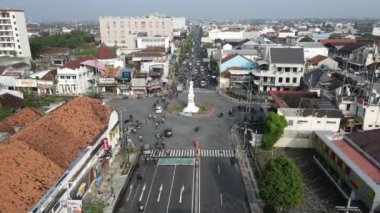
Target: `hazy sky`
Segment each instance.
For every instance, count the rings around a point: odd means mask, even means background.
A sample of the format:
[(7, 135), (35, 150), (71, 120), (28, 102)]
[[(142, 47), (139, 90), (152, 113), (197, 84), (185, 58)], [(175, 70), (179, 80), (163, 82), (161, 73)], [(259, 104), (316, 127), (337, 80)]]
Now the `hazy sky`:
[(56, 21), (97, 21), (100, 16), (110, 16), (121, 15), (125, 16), (142, 15), (146, 15), (157, 12), (169, 15), (178, 16), (184, 16), (189, 19), (196, 19), (211, 18), (223, 20), (242, 19), (254, 19), (263, 18), (267, 19), (292, 18), (323, 18), (327, 17), (342, 18), (380, 18), (380, 0), (273, 0), (1, 0), (0, 7), (23, 9), (26, 11), (26, 16), (33, 21), (45, 22)]

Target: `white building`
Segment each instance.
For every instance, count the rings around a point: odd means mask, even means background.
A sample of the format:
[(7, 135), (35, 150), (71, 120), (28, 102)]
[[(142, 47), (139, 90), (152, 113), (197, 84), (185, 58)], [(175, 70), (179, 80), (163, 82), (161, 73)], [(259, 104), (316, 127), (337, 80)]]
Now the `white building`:
[(186, 29), (186, 18), (184, 17), (172, 17), (173, 29), (178, 30), (182, 29)]
[(150, 47), (164, 47), (167, 51), (170, 45), (170, 38), (168, 37), (138, 37), (137, 40), (137, 48), (140, 49), (144, 49)]
[(25, 17), (23, 10), (11, 9), (0, 9), (0, 56), (15, 56), (20, 57), (31, 58), (31, 54), (27, 32)]
[(178, 18), (166, 16), (164, 15), (156, 14), (148, 16), (140, 17), (123, 17), (119, 16), (109, 17), (100, 17), (99, 21), (100, 27), (100, 31), (101, 41), (108, 46), (115, 46), (126, 47), (129, 42), (127, 42), (128, 36), (129, 35), (137, 34), (141, 33), (146, 35), (150, 37), (159, 36), (163, 36), (172, 38), (175, 27), (183, 27), (184, 18)]
[(278, 38), (284, 38), (291, 37), (295, 37), (295, 35), (296, 33), (290, 30), (282, 30), (277, 33)]
[(380, 27), (374, 27), (372, 33), (373, 36), (380, 36)]
[(322, 99), (318, 97), (318, 93), (305, 91), (271, 91), (270, 95), (278, 107), (278, 114), (284, 116), (288, 124), (284, 131), (284, 134), (281, 139), (277, 142), (275, 146), (280, 147), (312, 147), (309, 138), (310, 134), (314, 131), (329, 131), (338, 132), (343, 116), (342, 112), (335, 106), (335, 104), (327, 100)]
[(258, 31), (253, 31), (255, 30), (250, 31), (242, 30), (238, 31), (234, 31), (214, 29), (208, 32), (209, 35), (208, 36), (211, 40), (222, 39), (220, 40), (237, 39), (252, 39), (257, 38), (260, 36), (260, 32)]
[(305, 61), (306, 61), (318, 55), (324, 56), (327, 57), (328, 55), (328, 48), (325, 47), (322, 43), (318, 42), (300, 42), (299, 44), (304, 50), (304, 57)]
[(256, 91), (263, 92), (274, 90), (291, 90), (299, 87), (302, 78), (304, 73), (305, 65), (303, 48), (267, 47), (266, 53), (265, 57), (263, 61), (258, 61), (258, 69), (252, 71), (254, 78), (254, 86), (256, 89)]

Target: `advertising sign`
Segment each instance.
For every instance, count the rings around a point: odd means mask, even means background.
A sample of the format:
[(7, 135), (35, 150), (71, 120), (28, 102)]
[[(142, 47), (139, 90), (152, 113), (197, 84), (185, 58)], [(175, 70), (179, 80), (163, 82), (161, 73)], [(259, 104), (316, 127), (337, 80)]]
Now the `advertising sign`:
[(82, 206), (82, 200), (67, 200), (66, 205), (67, 203), (67, 207), (72, 208), (81, 208)]
[(108, 138), (104, 138), (102, 142), (103, 148), (105, 151), (109, 150), (109, 145)]

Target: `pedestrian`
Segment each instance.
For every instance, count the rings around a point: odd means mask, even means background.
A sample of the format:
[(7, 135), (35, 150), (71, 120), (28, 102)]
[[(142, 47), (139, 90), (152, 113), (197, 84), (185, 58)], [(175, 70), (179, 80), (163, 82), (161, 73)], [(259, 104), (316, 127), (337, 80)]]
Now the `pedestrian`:
[(152, 117), (151, 113), (150, 115), (149, 113), (149, 119), (153, 118)]
[(161, 116), (163, 117), (163, 119), (167, 118), (164, 116), (166, 115)]
[(157, 121), (155, 125), (156, 129), (158, 129), (158, 127), (159, 123)]
[(148, 120), (145, 120), (145, 124), (147, 125), (148, 124)]
[(162, 124), (164, 124), (164, 120), (166, 119), (162, 118)]

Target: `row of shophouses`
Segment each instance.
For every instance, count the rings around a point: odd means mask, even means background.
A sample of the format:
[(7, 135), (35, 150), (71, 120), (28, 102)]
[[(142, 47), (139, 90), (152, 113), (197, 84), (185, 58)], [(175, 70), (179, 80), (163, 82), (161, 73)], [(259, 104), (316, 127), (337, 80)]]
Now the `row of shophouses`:
[(94, 57), (87, 56), (74, 59), (69, 61), (63, 65), (42, 71), (32, 72), (27, 65), (17, 67), (9, 66), (0, 76), (0, 83), (3, 88), (11, 90), (20, 90), (24, 89), (37, 92), (40, 95), (51, 95), (53, 94), (74, 96), (91, 93), (95, 93), (111, 95), (145, 95), (159, 90), (168, 83), (169, 67), (172, 55), (167, 53), (167, 48), (163, 47), (149, 47), (116, 56), (109, 47), (101, 46)]

